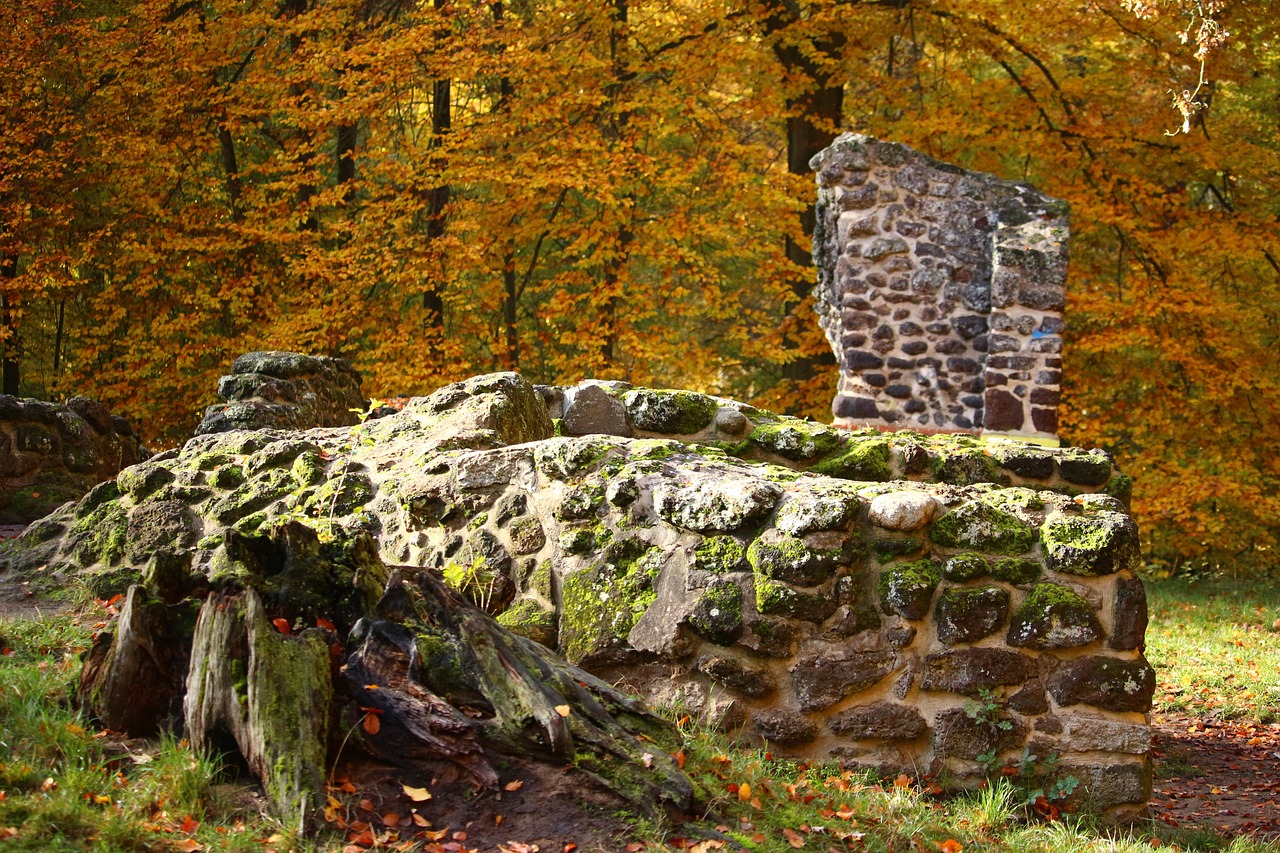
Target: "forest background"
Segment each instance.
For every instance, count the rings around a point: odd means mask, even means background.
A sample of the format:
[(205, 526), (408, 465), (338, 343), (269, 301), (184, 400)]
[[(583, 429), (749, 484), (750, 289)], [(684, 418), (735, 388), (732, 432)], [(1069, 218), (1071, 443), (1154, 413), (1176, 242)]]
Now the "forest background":
[(1109, 449), (1137, 482), (1134, 506), (1156, 569), (1272, 569), (1280, 526), (1280, 370), (1273, 354), (1280, 331), (1280, 45), (1270, 0), (1034, 0), (208, 0), (0, 0), (0, 188), (0, 328), (5, 392), (56, 399), (77, 392), (102, 399), (160, 447), (189, 436), (220, 375), (242, 351), (284, 349), (343, 356), (359, 367), (373, 396), (418, 394), (473, 373), (516, 368), (536, 382), (575, 382), (587, 376), (704, 390), (827, 421), (836, 370), (811, 308), (806, 228), (815, 188), (806, 161), (844, 129), (904, 142), (945, 161), (1031, 183), (1072, 204), (1072, 236), (1061, 430), (1065, 443)]

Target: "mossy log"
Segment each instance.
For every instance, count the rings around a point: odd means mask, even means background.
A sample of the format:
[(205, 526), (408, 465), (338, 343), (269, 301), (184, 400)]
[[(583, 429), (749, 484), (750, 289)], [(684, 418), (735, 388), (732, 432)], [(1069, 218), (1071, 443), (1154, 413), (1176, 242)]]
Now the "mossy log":
[[(323, 801), (324, 774), (345, 744), (354, 743), (379, 760), (411, 769), (450, 761), (477, 788), (497, 789), (495, 763), (504, 756), (534, 757), (572, 767), (594, 778), (639, 811), (691, 806), (693, 786), (668, 755), (675, 747), (675, 730), (638, 702), (534, 642), (511, 632), (446, 584), (435, 570), (414, 568), (374, 571), (375, 552), (358, 537), (343, 543), (320, 543), (308, 528), (290, 524), (240, 552), (266, 561), (245, 560), (234, 575), (241, 586), (203, 592), (197, 618), (193, 601), (170, 605), (155, 603), (145, 588), (132, 587), (117, 627), (87, 656), (78, 695), (91, 712), (114, 728), (146, 734), (164, 725), (180, 697), (186, 736), (206, 749), (237, 752), (261, 783), (279, 815), (309, 824)], [(332, 618), (314, 618), (315, 595), (281, 596), (278, 579), (287, 574), (295, 584), (303, 577), (387, 578), (381, 598), (372, 606), (362, 594), (335, 598)], [(136, 697), (151, 695), (157, 684), (168, 685), (162, 699), (140, 707)], [(161, 632), (171, 640), (159, 655), (155, 637)], [(314, 572), (326, 559), (335, 563), (333, 573)], [(304, 627), (303, 611), (322, 627)]]

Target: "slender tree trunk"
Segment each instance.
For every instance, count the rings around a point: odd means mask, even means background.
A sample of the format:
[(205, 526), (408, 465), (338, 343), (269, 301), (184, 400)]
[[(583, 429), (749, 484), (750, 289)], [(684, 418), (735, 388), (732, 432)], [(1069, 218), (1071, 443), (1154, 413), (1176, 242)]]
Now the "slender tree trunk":
[[(2, 381), (0, 392), (15, 396), (19, 395), (20, 379), (20, 360), (21, 352), (17, 311), (17, 299), (11, 294), (7, 292), (0, 295), (0, 330), (3, 334)], [(11, 282), (17, 278), (17, 255), (6, 255), (0, 258), (0, 278)]]
[[(601, 358), (606, 369), (612, 367), (619, 355), (619, 312), (622, 302), (622, 293), (625, 286), (623, 279), (634, 237), (630, 217), (634, 207), (634, 193), (628, 191), (622, 198), (628, 203), (620, 213), (623, 218), (616, 232), (612, 259), (605, 265), (603, 287), (607, 297), (602, 307), (602, 319), (603, 339), (601, 349)], [(612, 0), (614, 11), (610, 29), (610, 47), (612, 82), (606, 91), (613, 111), (610, 135), (616, 145), (624, 145), (631, 112), (618, 109), (617, 104), (621, 96), (626, 69), (624, 50), (626, 45), (629, 10), (628, 0)]]
[[(800, 22), (795, 8), (778, 0), (772, 0), (770, 12), (765, 24), (766, 33), (778, 37), (773, 49), (786, 79), (800, 79), (808, 83), (802, 92), (787, 99), (786, 133), (788, 148), (788, 172), (797, 175), (809, 175), (809, 160), (829, 145), (840, 131), (843, 121), (843, 80), (833, 74), (824, 64), (839, 56), (844, 46), (844, 38), (836, 33), (820, 40), (788, 40), (785, 30)], [(818, 366), (832, 361), (832, 355), (824, 349), (819, 355), (796, 358), (783, 366), (783, 376), (789, 380), (803, 381), (813, 377)], [(814, 286), (812, 274), (795, 276), (791, 283), (793, 298), (784, 305), (786, 317), (791, 317)], [(812, 266), (811, 254), (794, 238), (787, 236), (784, 250), (789, 261), (805, 269)], [(806, 237), (812, 237), (816, 219), (815, 206), (811, 202), (801, 214), (801, 230)], [(797, 348), (798, 342), (787, 339), (785, 346)]]
[[(432, 161), (443, 175), (444, 157), (439, 151), (452, 127), (451, 104), (451, 81), (448, 77), (435, 80), (432, 95), (432, 137), (429, 143)], [(439, 355), (445, 337), (444, 318), (444, 301), (437, 282), (428, 281), (422, 296), (422, 304), (425, 314), (424, 323), (431, 355)], [(429, 245), (438, 243), (445, 232), (445, 212), (451, 196), (451, 186), (443, 179), (429, 192), (426, 234)], [(433, 0), (434, 9), (442, 14), (448, 6), (447, 0)], [(443, 27), (436, 35), (445, 39), (450, 33)]]
[(53, 352), (53, 366), (54, 382), (57, 382), (61, 367), (61, 353), (63, 344), (65, 324), (65, 310), (66, 298), (60, 298), (58, 304), (55, 337)]

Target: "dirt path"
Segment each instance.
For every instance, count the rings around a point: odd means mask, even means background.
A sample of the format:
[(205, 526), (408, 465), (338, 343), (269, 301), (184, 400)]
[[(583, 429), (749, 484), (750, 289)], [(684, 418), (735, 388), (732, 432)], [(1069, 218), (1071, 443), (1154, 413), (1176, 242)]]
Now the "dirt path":
[(1280, 725), (1193, 718), (1184, 714), (1154, 714), (1152, 718), (1157, 777), (1151, 803), (1153, 818), (1175, 827), (1208, 826), (1228, 838), (1247, 834), (1257, 839), (1280, 840)]

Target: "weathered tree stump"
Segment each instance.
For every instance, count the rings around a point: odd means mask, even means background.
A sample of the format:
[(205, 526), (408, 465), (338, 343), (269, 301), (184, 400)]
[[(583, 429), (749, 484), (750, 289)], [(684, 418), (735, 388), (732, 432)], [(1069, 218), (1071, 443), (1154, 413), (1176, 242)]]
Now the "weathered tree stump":
[[(206, 749), (236, 751), (261, 783), (278, 814), (311, 823), (324, 797), (325, 771), (345, 743), (352, 742), (381, 761), (408, 768), (450, 761), (478, 788), (497, 789), (496, 759), (508, 754), (577, 767), (641, 811), (690, 806), (693, 786), (668, 755), (675, 732), (640, 703), (526, 638), (512, 633), (441, 580), (435, 570), (406, 567), (388, 572), (363, 534), (343, 541), (322, 542), (311, 529), (293, 522), (227, 548), (236, 558), (220, 589), (195, 591), (203, 600), (196, 618), (192, 600), (164, 606), (141, 586), (131, 587), (114, 632), (103, 637), (87, 657), (77, 696), (107, 726), (135, 734), (150, 734), (170, 720), (180, 699), (186, 737)], [(385, 579), (381, 597), (373, 603), (368, 593), (372, 578)], [(335, 578), (346, 578), (345, 594), (334, 586)]]

